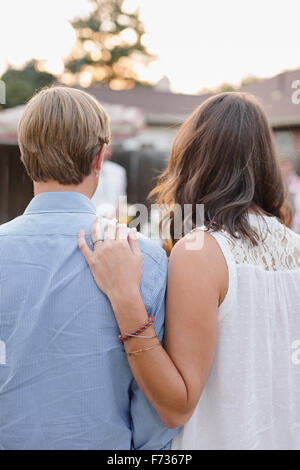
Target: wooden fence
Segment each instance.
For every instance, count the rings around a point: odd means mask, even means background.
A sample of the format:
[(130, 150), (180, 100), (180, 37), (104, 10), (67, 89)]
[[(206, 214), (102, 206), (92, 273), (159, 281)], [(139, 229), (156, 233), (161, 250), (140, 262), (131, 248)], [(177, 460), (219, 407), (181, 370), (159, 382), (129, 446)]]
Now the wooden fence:
[[(13, 145), (0, 145), (0, 224), (4, 223), (22, 214), (33, 196), (33, 188), (31, 180), (27, 175), (20, 160), (20, 153), (18, 147)], [(139, 203), (146, 203), (148, 193), (153, 188), (157, 176), (165, 167), (167, 163), (167, 155), (153, 150), (148, 150), (136, 152), (126, 152), (118, 150), (113, 153), (112, 160), (122, 165), (126, 170), (128, 182), (128, 201), (130, 204)]]
[(18, 147), (13, 145), (0, 145), (0, 224), (8, 221), (23, 213), (24, 210), (33, 196), (33, 186), (29, 177), (28, 177), (20, 160), (20, 155)]

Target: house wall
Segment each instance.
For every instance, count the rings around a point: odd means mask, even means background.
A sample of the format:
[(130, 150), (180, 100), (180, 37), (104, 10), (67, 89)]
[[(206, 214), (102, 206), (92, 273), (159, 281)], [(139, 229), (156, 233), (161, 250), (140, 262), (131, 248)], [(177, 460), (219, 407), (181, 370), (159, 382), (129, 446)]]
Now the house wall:
[[(145, 147), (148, 148), (154, 147), (157, 151), (170, 152), (173, 143), (178, 130), (178, 126), (148, 125), (138, 136), (127, 140), (123, 145), (125, 150), (138, 150)], [(280, 154), (300, 154), (300, 127), (296, 128), (284, 129), (274, 129), (274, 134), (278, 149)]]
[(125, 150), (138, 150), (142, 148), (154, 148), (158, 151), (165, 152), (170, 152), (175, 137), (179, 127), (175, 126), (148, 125), (139, 135), (133, 138), (129, 139), (124, 142), (123, 146)]
[(296, 154), (300, 155), (300, 126), (299, 128), (279, 129), (274, 129), (274, 134), (278, 149), (280, 154), (287, 155), (295, 156)]

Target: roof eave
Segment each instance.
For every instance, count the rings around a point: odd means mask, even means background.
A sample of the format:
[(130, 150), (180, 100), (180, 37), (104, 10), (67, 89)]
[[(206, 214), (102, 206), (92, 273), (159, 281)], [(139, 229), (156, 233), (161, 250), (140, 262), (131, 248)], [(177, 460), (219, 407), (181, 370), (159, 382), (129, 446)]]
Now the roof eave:
[(285, 127), (295, 127), (300, 126), (300, 115), (296, 116), (292, 116), (278, 117), (274, 117), (269, 119), (271, 126), (276, 128)]
[(175, 125), (177, 126), (182, 124), (188, 117), (188, 115), (182, 115), (162, 114), (158, 114), (148, 113), (150, 114), (146, 114), (146, 120), (147, 124), (154, 125)]

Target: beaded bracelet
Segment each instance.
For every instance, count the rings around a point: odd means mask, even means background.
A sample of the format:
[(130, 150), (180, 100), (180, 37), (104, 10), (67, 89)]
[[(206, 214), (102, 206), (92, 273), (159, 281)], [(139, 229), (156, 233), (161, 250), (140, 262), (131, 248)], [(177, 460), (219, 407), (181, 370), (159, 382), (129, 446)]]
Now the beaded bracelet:
[(154, 322), (154, 318), (153, 316), (149, 316), (148, 320), (145, 322), (143, 326), (131, 334), (121, 334), (118, 336), (119, 342), (123, 343), (129, 339), (133, 337), (137, 337), (138, 336), (144, 331), (151, 326)]

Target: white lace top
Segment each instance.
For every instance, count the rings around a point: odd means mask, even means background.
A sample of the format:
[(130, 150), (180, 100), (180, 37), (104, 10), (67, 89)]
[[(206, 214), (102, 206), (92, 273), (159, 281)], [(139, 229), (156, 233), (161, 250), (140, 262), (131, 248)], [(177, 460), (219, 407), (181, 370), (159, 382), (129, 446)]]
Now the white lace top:
[(221, 248), (227, 263), (229, 274), (229, 285), (227, 294), (219, 310), (218, 343), (212, 370), (202, 395), (192, 417), (173, 441), (173, 449), (300, 449), (300, 236), (284, 226), (275, 218), (249, 215), (250, 223), (257, 228), (259, 235), (259, 245), (253, 248), (247, 241), (237, 240), (224, 232), (212, 233)]

